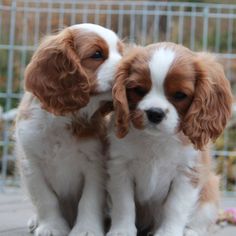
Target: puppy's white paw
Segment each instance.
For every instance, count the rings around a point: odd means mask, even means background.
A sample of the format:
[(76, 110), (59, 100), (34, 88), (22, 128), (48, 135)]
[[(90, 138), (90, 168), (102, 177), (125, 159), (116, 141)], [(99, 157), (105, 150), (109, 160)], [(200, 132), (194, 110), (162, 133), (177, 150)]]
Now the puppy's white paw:
[(178, 234), (178, 235), (170, 233), (164, 233), (166, 232), (163, 233), (159, 232), (153, 235), (156, 236), (183, 236), (181, 235)]
[(27, 223), (27, 227), (29, 232), (32, 233), (33, 233), (38, 226), (38, 219), (36, 215), (34, 215), (31, 217), (30, 218)]
[(100, 232), (96, 232), (89, 230), (84, 230), (72, 229), (72, 230), (69, 235), (70, 236), (103, 236), (104, 234)]
[(111, 230), (105, 235), (108, 236), (135, 236), (137, 235), (137, 231), (136, 229), (132, 230), (127, 229), (123, 228), (125, 229)]
[(184, 236), (199, 236), (199, 234), (195, 231), (189, 228), (186, 228), (184, 231)]
[(179, 232), (179, 230), (162, 229), (160, 229), (153, 235), (156, 236), (183, 236), (183, 233)]
[(61, 220), (62, 221), (52, 222), (44, 222), (40, 223), (38, 227), (36, 229), (34, 233), (35, 236), (68, 236), (70, 230), (66, 222)]

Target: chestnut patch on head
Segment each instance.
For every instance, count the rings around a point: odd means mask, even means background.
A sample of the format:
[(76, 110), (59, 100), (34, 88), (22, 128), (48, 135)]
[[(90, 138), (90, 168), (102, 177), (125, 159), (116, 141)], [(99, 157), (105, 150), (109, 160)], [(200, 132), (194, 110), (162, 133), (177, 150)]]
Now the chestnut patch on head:
[(150, 71), (149, 69), (146, 55), (136, 55), (133, 62), (130, 65), (128, 77), (126, 79), (126, 91), (129, 108), (132, 110), (136, 109), (137, 104), (138, 104), (143, 97), (150, 91), (152, 84), (150, 75)]
[(168, 100), (173, 104), (177, 111), (181, 118), (182, 117), (183, 117), (189, 108), (194, 97), (196, 77), (194, 66), (191, 62), (191, 58), (187, 56), (185, 60), (185, 58), (177, 58), (174, 62), (165, 80), (164, 85), (165, 94), (166, 94)]
[(225, 76), (222, 68), (210, 54), (202, 53), (194, 53), (179, 46), (178, 56), (167, 76), (164, 86), (166, 95), (169, 101), (173, 104), (181, 118), (180, 121), (179, 128), (190, 140), (196, 149), (203, 149), (206, 144), (211, 140), (214, 141), (222, 132), (231, 113), (232, 94), (231, 93), (229, 84)]
[(91, 85), (91, 89), (90, 93), (94, 93), (96, 92), (97, 82), (96, 80), (97, 72), (100, 66), (108, 59), (109, 55), (109, 48), (105, 40), (95, 33), (91, 32), (83, 31), (82, 29), (80, 30), (74, 30), (76, 45), (76, 50), (79, 56), (81, 61), (81, 65), (82, 65), (89, 79)]
[(81, 63), (85, 69), (86, 70), (90, 71), (94, 71), (108, 58), (109, 54), (109, 49), (107, 44), (105, 40), (95, 33), (91, 32), (87, 32), (83, 34), (76, 32), (75, 35), (75, 39), (77, 43), (76, 50), (81, 60)]
[(141, 127), (142, 123), (142, 116), (136, 109), (138, 102), (148, 93), (151, 88), (151, 84), (150, 73), (148, 65), (148, 56), (144, 48), (136, 47), (131, 50), (129, 54), (122, 59), (117, 70), (114, 87), (113, 88), (113, 97), (116, 119), (117, 132), (117, 136), (120, 138), (124, 137), (127, 133), (129, 128), (129, 122), (132, 121), (135, 127)]
[(148, 93), (151, 87), (151, 81), (150, 76), (148, 73), (144, 74), (132, 73), (127, 80), (126, 92), (127, 96), (128, 104), (129, 104), (129, 108), (132, 110), (136, 109), (137, 104), (138, 104), (143, 97)]

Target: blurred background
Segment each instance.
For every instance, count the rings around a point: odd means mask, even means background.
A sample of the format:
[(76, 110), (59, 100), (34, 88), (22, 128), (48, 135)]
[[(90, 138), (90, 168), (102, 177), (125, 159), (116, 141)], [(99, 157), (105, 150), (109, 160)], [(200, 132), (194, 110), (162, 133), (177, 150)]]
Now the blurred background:
[[(14, 141), (13, 132), (16, 109), (23, 92), (23, 84), (24, 70), (39, 42), (42, 37), (70, 25), (85, 22), (96, 23), (111, 29), (127, 42), (135, 42), (142, 45), (160, 41), (171, 41), (182, 44), (196, 51), (208, 51), (214, 53), (224, 67), (226, 75), (231, 84), (234, 95), (236, 95), (236, 0), (226, 1), (190, 1), (186, 2), (178, 1), (128, 1), (106, 0), (102, 1), (60, 0), (31, 0), (12, 0), (0, 0), (0, 191), (4, 192), (5, 188), (11, 186), (16, 187), (20, 186), (15, 155), (13, 149)], [(212, 150), (216, 172), (222, 176), (221, 188), (225, 195), (236, 195), (236, 100), (234, 100), (233, 116), (225, 131), (215, 144)]]

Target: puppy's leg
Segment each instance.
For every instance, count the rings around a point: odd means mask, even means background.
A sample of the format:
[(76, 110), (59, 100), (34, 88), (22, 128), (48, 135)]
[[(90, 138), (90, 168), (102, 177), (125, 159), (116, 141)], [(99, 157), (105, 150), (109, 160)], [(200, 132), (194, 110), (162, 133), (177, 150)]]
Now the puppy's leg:
[(38, 220), (38, 227), (35, 229), (34, 234), (36, 236), (68, 236), (69, 228), (66, 222), (61, 215), (58, 201), (55, 195), (46, 182), (42, 173), (39, 165), (34, 161), (24, 160), (21, 161), (22, 178), (29, 192), (32, 201), (35, 207)]
[(209, 231), (210, 226), (213, 225), (216, 220), (217, 212), (217, 207), (212, 203), (205, 203), (205, 204), (198, 207), (198, 208), (191, 219), (191, 221), (187, 226), (184, 231), (184, 236), (207, 236), (210, 234)]
[(190, 216), (195, 206), (198, 199), (199, 191), (198, 187), (192, 185), (192, 184), (189, 180), (185, 175), (181, 175), (176, 178), (173, 182), (170, 192), (163, 207), (162, 221), (160, 227), (155, 234), (155, 236), (183, 236), (184, 230)]
[(137, 232), (135, 225), (135, 212), (134, 191), (134, 187), (131, 179), (125, 165), (113, 165), (115, 166), (110, 165), (109, 171), (110, 177), (108, 184), (108, 189), (111, 199), (111, 228), (106, 236), (136, 236)]
[(38, 226), (38, 220), (37, 215), (33, 215), (32, 218), (31, 216), (27, 223), (28, 231), (31, 233), (33, 233)]
[(103, 212), (105, 197), (104, 174), (104, 170), (102, 166), (98, 163), (91, 163), (84, 174), (85, 179), (84, 180), (84, 187), (82, 191), (82, 195), (78, 207), (78, 213), (75, 225), (69, 235), (72, 236), (90, 236), (95, 235), (100, 236), (104, 235), (103, 219)]
[(200, 198), (198, 202), (198, 206), (196, 210), (192, 215), (190, 222), (187, 225), (184, 236), (205, 236), (209, 235), (208, 229), (216, 222), (219, 202), (219, 178), (213, 174), (210, 174), (208, 179), (205, 183), (200, 193)]

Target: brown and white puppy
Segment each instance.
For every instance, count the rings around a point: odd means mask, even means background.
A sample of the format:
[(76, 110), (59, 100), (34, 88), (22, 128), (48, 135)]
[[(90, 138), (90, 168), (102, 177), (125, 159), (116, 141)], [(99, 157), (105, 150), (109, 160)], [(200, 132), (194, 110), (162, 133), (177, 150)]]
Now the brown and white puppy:
[(104, 235), (103, 222), (104, 187), (103, 185), (104, 171), (103, 167), (104, 159), (102, 152), (102, 142), (105, 136), (105, 130), (104, 121), (105, 109), (102, 105), (103, 100), (111, 100), (111, 87), (117, 63), (121, 60), (122, 44), (115, 33), (98, 25), (88, 24), (79, 24), (66, 28), (57, 34), (44, 38), (31, 60), (25, 71), (25, 87), (26, 91), (19, 107), (19, 112), (16, 124), (16, 152), (20, 160), (20, 166), (22, 177), (36, 210), (36, 219), (32, 218), (29, 222), (30, 229), (36, 236), (97, 235)]
[(139, 230), (151, 229), (155, 236), (201, 236), (207, 234), (208, 227), (216, 220), (219, 192), (218, 187), (218, 177), (212, 173), (207, 144), (218, 137), (223, 130), (231, 113), (232, 97), (230, 87), (222, 68), (211, 55), (203, 53), (195, 53), (182, 46), (171, 43), (158, 43), (145, 48), (137, 47), (122, 59), (118, 67), (113, 93), (114, 98), (116, 131), (111, 132), (110, 141), (110, 161), (108, 167), (110, 178), (108, 189), (112, 203), (112, 209), (111, 213), (112, 223), (108, 236), (121, 235), (136, 235), (136, 224)]

